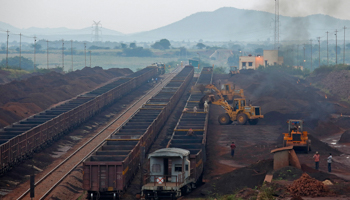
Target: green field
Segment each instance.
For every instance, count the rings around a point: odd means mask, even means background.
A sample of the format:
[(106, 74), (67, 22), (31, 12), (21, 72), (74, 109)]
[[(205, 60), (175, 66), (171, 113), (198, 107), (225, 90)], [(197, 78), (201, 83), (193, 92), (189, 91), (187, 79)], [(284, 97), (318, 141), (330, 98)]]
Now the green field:
[[(113, 56), (113, 51), (109, 50), (107, 53), (102, 50), (97, 52), (103, 55), (91, 55), (91, 67), (99, 66), (105, 69), (112, 68), (129, 68), (134, 71), (138, 68), (142, 68), (156, 62), (161, 62), (166, 63), (172, 61), (178, 61), (177, 57), (164, 58), (160, 57), (125, 57)], [(54, 51), (49, 53), (49, 68), (53, 68), (57, 66), (62, 66), (62, 54), (60, 54), (60, 51)], [(80, 55), (73, 55), (73, 69), (75, 70), (82, 69), (85, 64), (85, 58), (84, 54)], [(36, 62), (39, 68), (47, 68), (47, 53), (37, 53), (36, 56)], [(70, 71), (72, 68), (72, 55), (64, 55), (64, 71)], [(34, 60), (33, 54), (22, 54), (22, 56), (30, 59)], [(90, 67), (90, 58), (89, 53), (87, 53), (86, 60), (86, 65)], [(6, 54), (0, 54), (0, 60), (1, 60), (6, 58)], [(9, 54), (9, 57), (13, 57), (18, 56), (18, 54)], [(118, 52), (116, 49), (114, 53)], [(96, 53), (96, 51), (93, 52)]]

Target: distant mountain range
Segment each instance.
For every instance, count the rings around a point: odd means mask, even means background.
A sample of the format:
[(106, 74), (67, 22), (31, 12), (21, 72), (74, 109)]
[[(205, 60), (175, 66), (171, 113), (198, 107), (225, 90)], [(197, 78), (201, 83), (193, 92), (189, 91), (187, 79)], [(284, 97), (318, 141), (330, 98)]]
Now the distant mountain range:
[[(170, 40), (179, 41), (187, 40), (196, 41), (201, 39), (205, 41), (264, 41), (269, 40), (273, 41), (274, 31), (274, 14), (266, 12), (260, 11), (240, 9), (228, 7), (224, 7), (212, 12), (201, 12), (193, 14), (181, 20), (163, 27), (148, 31), (131, 34), (124, 34), (120, 32), (104, 28), (102, 28), (102, 37), (103, 41), (136, 41), (141, 42), (154, 41), (166, 38)], [(304, 17), (294, 17), (280, 16), (280, 41), (287, 40), (316, 40), (316, 37), (326, 37), (326, 31), (330, 31), (329, 38), (333, 40), (335, 39), (334, 33), (335, 29), (341, 30), (344, 26), (350, 27), (350, 20), (342, 20), (327, 15), (317, 14)], [(51, 40), (63, 39), (68, 40), (81, 40), (91, 41), (93, 37), (91, 28), (77, 29), (78, 30), (63, 28), (37, 28), (19, 29), (8, 24), (0, 22), (0, 29), (4, 30), (8, 29), (13, 32), (18, 33), (20, 32), (29, 35), (35, 35), (39, 38)], [(341, 31), (337, 36), (344, 36)]]

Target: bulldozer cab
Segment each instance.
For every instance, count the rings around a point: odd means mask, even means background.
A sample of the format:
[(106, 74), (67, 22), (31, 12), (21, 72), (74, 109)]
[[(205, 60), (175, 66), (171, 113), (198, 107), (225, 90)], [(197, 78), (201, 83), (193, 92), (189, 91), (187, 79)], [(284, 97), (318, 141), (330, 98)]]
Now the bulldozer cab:
[(289, 124), (288, 129), (289, 127), (288, 132), (291, 133), (292, 131), (297, 132), (303, 132), (303, 121), (301, 120), (289, 120), (288, 122)]
[(283, 146), (293, 146), (295, 150), (301, 149), (302, 150), (306, 153), (308, 153), (311, 149), (311, 140), (309, 140), (307, 131), (303, 131), (303, 121), (301, 120), (289, 120), (288, 122), (287, 120), (288, 126), (288, 133), (284, 133)]
[(235, 100), (234, 98), (233, 105), (234, 111), (239, 110), (243, 110), (246, 105), (246, 99), (240, 98), (236, 98)]

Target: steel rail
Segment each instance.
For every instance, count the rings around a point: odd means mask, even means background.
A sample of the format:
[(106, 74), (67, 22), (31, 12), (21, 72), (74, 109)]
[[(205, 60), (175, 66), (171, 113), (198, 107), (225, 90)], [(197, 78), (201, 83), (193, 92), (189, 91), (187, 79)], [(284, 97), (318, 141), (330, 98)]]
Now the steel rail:
[[(130, 106), (121, 114), (110, 123), (101, 130), (75, 151), (69, 156), (65, 159), (53, 169), (44, 176), (33, 185), (37, 186), (39, 184), (55, 171), (61, 166), (64, 164), (72, 157), (92, 141), (104, 131), (111, 126), (118, 120), (121, 118), (131, 109), (138, 103), (141, 101), (148, 95), (155, 90), (160, 86), (164, 87), (178, 72), (180, 68), (181, 67), (179, 67), (172, 71), (162, 82), (161, 82), (156, 85), (153, 89), (149, 91), (138, 100)], [(132, 117), (135, 113), (132, 115), (122, 124), (114, 131), (109, 135), (99, 144), (92, 150), (82, 159), (71, 169), (65, 174), (64, 174), (62, 178), (53, 185), (40, 199), (44, 199), (61, 181), (65, 178), (80, 164), (87, 158), (98, 148), (103, 144), (106, 139), (107, 139), (121, 127), (127, 122), (129, 121), (130, 117)], [(26, 196), (30, 191), (30, 187), (26, 192), (24, 192), (21, 196), (16, 199), (19, 200)], [(142, 105), (139, 107), (142, 107), (143, 103)]]

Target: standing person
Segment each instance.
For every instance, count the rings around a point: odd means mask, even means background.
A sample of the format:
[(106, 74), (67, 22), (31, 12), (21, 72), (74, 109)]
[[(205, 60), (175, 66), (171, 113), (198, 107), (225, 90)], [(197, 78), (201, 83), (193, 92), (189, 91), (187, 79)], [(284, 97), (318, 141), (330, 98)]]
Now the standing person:
[(207, 102), (208, 101), (205, 101), (204, 106), (204, 112), (208, 112), (208, 108), (209, 106)]
[(328, 172), (331, 172), (331, 165), (333, 160), (332, 159), (332, 155), (330, 152), (328, 159), (327, 157), (328, 168)]
[(319, 164), (320, 156), (317, 150), (316, 153), (313, 157), (315, 160), (315, 169), (318, 170), (319, 168)]
[(234, 153), (236, 146), (233, 141), (231, 145), (230, 144), (231, 152), (231, 157), (233, 158), (234, 157)]

